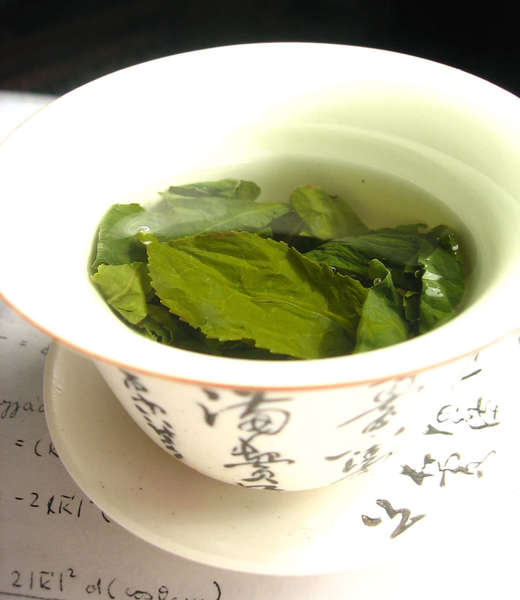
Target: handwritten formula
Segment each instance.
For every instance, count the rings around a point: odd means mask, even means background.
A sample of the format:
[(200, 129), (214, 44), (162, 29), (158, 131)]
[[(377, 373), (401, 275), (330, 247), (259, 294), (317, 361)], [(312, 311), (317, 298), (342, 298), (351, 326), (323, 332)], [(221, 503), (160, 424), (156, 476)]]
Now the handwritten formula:
[(74, 565), (60, 570), (52, 569), (41, 569), (29, 570), (23, 567), (10, 570), (1, 580), (5, 582), (0, 589), (0, 599), (19, 598), (24, 598), (28, 600), (66, 600), (68, 597), (113, 600), (219, 600), (223, 597), (221, 584), (216, 581), (211, 581), (206, 584), (198, 584), (202, 591), (193, 594), (187, 595), (170, 582), (162, 582), (156, 585), (143, 585), (131, 584), (128, 579), (110, 575), (86, 574)]

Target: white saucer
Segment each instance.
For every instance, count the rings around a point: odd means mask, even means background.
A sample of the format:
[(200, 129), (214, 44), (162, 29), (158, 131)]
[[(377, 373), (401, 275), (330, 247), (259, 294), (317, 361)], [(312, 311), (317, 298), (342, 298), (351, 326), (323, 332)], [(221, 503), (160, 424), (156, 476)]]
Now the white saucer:
[[(399, 552), (415, 554), (421, 549), (441, 548), (449, 536), (450, 543), (472, 544), (463, 540), (478, 516), (481, 525), (492, 512), (497, 495), (507, 482), (501, 465), (504, 436), (503, 412), (494, 409), (498, 398), (485, 395), (476, 411), (485, 369), (478, 363), (466, 364), (466, 375), (452, 393), (439, 399), (425, 428), (444, 432), (422, 435), (415, 445), (373, 471), (322, 490), (280, 493), (235, 487), (206, 478), (173, 459), (144, 435), (123, 410), (91, 362), (54, 343), (47, 359), (44, 386), (45, 407), (49, 430), (62, 462), (85, 493), (111, 518), (132, 533), (166, 551), (208, 565), (245, 572), (276, 575), (302, 575), (340, 572), (372, 565)], [(487, 382), (492, 380), (488, 367)]]

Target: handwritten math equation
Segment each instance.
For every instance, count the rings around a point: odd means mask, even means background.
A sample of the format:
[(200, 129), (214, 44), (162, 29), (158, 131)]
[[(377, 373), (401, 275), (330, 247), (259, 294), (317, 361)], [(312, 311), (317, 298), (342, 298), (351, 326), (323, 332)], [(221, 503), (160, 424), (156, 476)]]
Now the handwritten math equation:
[(112, 523), (108, 516), (94, 505), (93, 501), (77, 493), (73, 494), (57, 493), (49, 495), (36, 491), (29, 492), (14, 496), (14, 501), (32, 510), (36, 510), (47, 516), (75, 518), (78, 519), (85, 515), (86, 511), (93, 506), (99, 513), (104, 522)]
[(173, 586), (163, 582), (151, 586), (131, 585), (119, 577), (100, 575), (85, 575), (75, 567), (68, 567), (63, 569), (57, 569), (31, 570), (20, 568), (11, 569), (6, 577), (0, 579), (5, 582), (0, 590), (0, 598), (25, 598), (32, 600), (48, 600), (52, 593), (53, 600), (67, 600), (67, 596), (74, 593), (74, 598), (82, 594), (85, 599), (120, 600), (223, 600), (222, 586), (215, 580), (208, 582), (204, 587), (208, 589), (204, 594), (188, 595), (181, 593)]
[(0, 398), (0, 421), (6, 421), (13, 420), (20, 417), (32, 414), (44, 415), (44, 407), (43, 402), (38, 395), (34, 400), (28, 400), (20, 402), (19, 400), (11, 400), (4, 398)]
[(50, 456), (58, 459), (59, 456), (53, 443), (48, 439), (30, 439), (18, 438), (13, 442), (15, 447), (29, 451), (31, 455), (41, 458)]

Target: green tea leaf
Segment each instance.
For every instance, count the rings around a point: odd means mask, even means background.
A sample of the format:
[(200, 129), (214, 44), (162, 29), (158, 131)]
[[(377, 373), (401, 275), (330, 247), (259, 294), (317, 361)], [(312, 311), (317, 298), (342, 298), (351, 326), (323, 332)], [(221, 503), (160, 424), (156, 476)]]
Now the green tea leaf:
[(261, 203), (244, 200), (231, 199), (223, 197), (216, 200), (212, 198), (190, 198), (165, 196), (166, 205), (146, 210), (138, 204), (113, 205), (106, 214), (99, 227), (97, 243), (91, 269), (92, 273), (101, 264), (123, 264), (138, 261), (146, 261), (146, 253), (136, 234), (143, 231), (151, 232), (162, 241), (204, 232), (216, 232), (238, 230), (252, 231), (265, 230), (272, 220), (288, 212), (288, 205), (280, 203)]
[(367, 292), (359, 282), (331, 271), (328, 267), (316, 264), (285, 244), (245, 232), (197, 235), (163, 243), (156, 240), (148, 240), (147, 247), (150, 274), (153, 286), (162, 303), (182, 319), (208, 336), (221, 340), (252, 340), (256, 347), (299, 358), (316, 358), (348, 353), (353, 347), (360, 313)]
[(346, 244), (352, 249), (362, 253), (370, 259), (377, 258), (386, 264), (400, 266), (417, 264), (417, 254), (420, 242), (423, 236), (421, 232), (422, 225), (409, 225), (393, 228), (384, 228), (368, 231), (359, 235), (354, 235), (344, 236), (335, 241)]
[(419, 288), (419, 291), (408, 290), (403, 294), (402, 299), (404, 314), (406, 321), (408, 322), (410, 333), (413, 336), (417, 335), (419, 330), (420, 308), (420, 303), (421, 293)]
[(99, 266), (97, 273), (91, 276), (91, 280), (98, 289), (108, 304), (130, 323), (136, 324), (143, 320), (148, 314), (147, 301), (151, 294), (151, 289), (146, 264), (141, 262), (134, 262), (129, 264), (115, 265), (109, 265), (103, 264)]
[(94, 255), (91, 264), (91, 272), (95, 272), (96, 268), (102, 264), (112, 264), (116, 265), (146, 260), (146, 253), (141, 243), (134, 237), (145, 212), (143, 207), (135, 203), (129, 204), (113, 204), (105, 214), (98, 228), (97, 237), (94, 249)]
[(362, 309), (361, 316), (357, 332), (357, 340), (354, 352), (361, 352), (384, 347), (407, 340), (409, 336), (408, 328), (404, 318), (401, 300), (397, 293), (392, 280), (390, 271), (378, 259), (370, 260), (369, 274), (373, 281), (373, 286), (368, 291), (367, 297)]
[(145, 336), (161, 343), (173, 345), (178, 341), (179, 335), (178, 329), (179, 329), (180, 320), (169, 312), (164, 306), (149, 303), (146, 307), (147, 313), (146, 317), (138, 323), (138, 327)]
[(217, 354), (216, 355), (235, 358), (261, 360), (291, 360), (293, 357), (281, 354), (275, 354), (263, 348), (257, 348), (252, 341), (240, 340), (226, 341), (222, 342), (215, 339), (206, 338), (206, 346), (211, 349), (205, 353)]
[(427, 237), (436, 245), (438, 245), (446, 250), (461, 261), (461, 246), (459, 241), (454, 232), (445, 225), (440, 225), (428, 231)]
[(417, 265), (409, 265), (404, 267), (398, 266), (391, 266), (389, 267), (395, 287), (402, 291), (403, 293), (408, 291), (416, 293), (421, 291), (421, 281), (422, 269)]
[(99, 226), (90, 268), (92, 274), (100, 264), (123, 264), (138, 261), (146, 261), (146, 252), (137, 238), (138, 231), (146, 230), (163, 240), (176, 238), (203, 232), (214, 232), (238, 230), (253, 231), (263, 230), (270, 225), (271, 221), (287, 213), (290, 207), (282, 203), (262, 203), (254, 201), (261, 189), (253, 182), (229, 179), (212, 182), (204, 182), (182, 186), (173, 186), (163, 193), (160, 201), (147, 210), (138, 204), (113, 204), (104, 216)]
[[(193, 235), (197, 233), (222, 232), (237, 230), (252, 231), (262, 230), (270, 224), (272, 220), (286, 213), (289, 209), (288, 205), (280, 203), (263, 203), (224, 197), (219, 198), (205, 197), (195, 198), (176, 196), (170, 196), (165, 193), (161, 205), (152, 209), (146, 214), (144, 223), (152, 234), (162, 240), (166, 240)], [(139, 224), (136, 219), (135, 231)]]
[(221, 348), (221, 343), (216, 340), (210, 340), (199, 330), (192, 327), (183, 321), (176, 315), (172, 314), (165, 306), (158, 304), (147, 304), (148, 316), (136, 326), (138, 331), (153, 340), (187, 350), (201, 353), (219, 355), (225, 355)]
[(324, 240), (339, 238), (346, 235), (354, 235), (366, 232), (367, 228), (353, 210), (349, 207), (347, 203), (338, 196), (330, 194), (321, 188), (313, 185), (303, 185), (295, 188), (290, 197), (290, 203), (305, 224), (305, 231), (312, 236)]
[(284, 241), (288, 242), (292, 238), (300, 234), (305, 227), (305, 223), (297, 212), (293, 208), (288, 206), (287, 212), (281, 216), (273, 220), (271, 224), (273, 235), (278, 241)]
[(436, 247), (428, 240), (422, 241), (418, 257), (418, 261), (423, 269), (420, 302), (419, 332), (424, 333), (446, 322), (454, 316), (463, 297), (465, 288), (463, 265), (458, 255), (442, 247)]
[(347, 274), (367, 284), (369, 281), (368, 271), (370, 259), (360, 252), (347, 244), (335, 241), (329, 241), (315, 249), (305, 253), (305, 257), (316, 262), (326, 264), (336, 269), (342, 273)]
[(272, 231), (272, 237), (277, 241), (282, 241), (293, 247), (302, 253), (308, 252), (320, 245), (323, 241), (305, 232), (305, 223), (296, 211), (292, 207), (288, 207), (288, 212), (272, 221), (271, 225)]
[(256, 202), (261, 190), (253, 181), (226, 179), (169, 187), (156, 204), (146, 209), (138, 204), (113, 204), (100, 223), (89, 267), (92, 280), (111, 308), (137, 332), (151, 339), (191, 351), (222, 356), (261, 359), (319, 358), (375, 349), (396, 343), (442, 324), (454, 315), (464, 294), (464, 276), (460, 246), (455, 234), (443, 224), (429, 231), (420, 223), (370, 231), (343, 200), (314, 185), (298, 186), (291, 195), (289, 204)]
[(417, 255), (420, 244), (425, 235), (420, 232), (424, 225), (407, 225), (393, 228), (388, 228), (367, 231), (366, 233), (354, 236), (345, 236), (337, 240), (331, 240), (304, 255), (310, 259), (325, 263), (360, 280), (366, 285), (370, 285), (368, 274), (369, 261), (376, 258), (389, 265), (393, 281), (395, 286), (404, 290), (420, 290), (420, 275), (416, 273), (419, 268), (417, 261)]
[(223, 197), (253, 201), (259, 196), (261, 191), (259, 186), (254, 182), (245, 180), (227, 179), (201, 182), (176, 186), (170, 186), (167, 191), (171, 195), (177, 195), (187, 197)]

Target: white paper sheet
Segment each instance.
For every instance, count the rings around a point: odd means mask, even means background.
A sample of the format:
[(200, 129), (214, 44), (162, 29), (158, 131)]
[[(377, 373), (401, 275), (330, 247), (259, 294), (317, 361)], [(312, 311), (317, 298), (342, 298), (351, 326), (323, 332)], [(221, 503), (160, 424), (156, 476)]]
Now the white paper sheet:
[[(500, 426), (502, 445), (494, 467), (499, 473), (497, 488), (486, 484), (486, 468), (466, 473), (452, 468), (448, 477), (468, 480), (475, 494), (475, 505), (467, 508), (471, 517), (447, 528), (439, 545), (430, 548), (426, 542), (413, 550), (412, 558), (400, 562), (391, 556), (379, 566), (330, 576), (284, 577), (257, 576), (220, 570), (196, 564), (164, 552), (130, 534), (112, 521), (81, 492), (60, 462), (47, 430), (42, 400), (42, 371), (50, 340), (0, 302), (0, 599), (59, 600), (258, 600), (271, 599), (298, 600), (395, 598), (400, 600), (438, 597), (484, 599), (517, 597), (516, 550), (511, 545), (519, 533), (518, 509), (520, 497), (516, 464), (518, 445), (515, 430), (519, 413), (514, 410), (520, 399), (515, 371), (520, 357), (518, 340), (511, 338), (495, 356), (493, 368), (486, 366), (476, 379), (465, 405), (474, 407), (473, 416), (459, 412), (437, 421), (438, 428), (444, 422), (452, 434), (486, 422), (486, 428)], [(0, 136), (48, 99), (41, 97), (0, 93)], [(486, 413), (478, 414), (479, 399), (484, 397)], [(390, 536), (396, 522), (384, 523)], [(369, 506), (371, 517), (385, 517)], [(445, 398), (439, 398), (439, 410), (448, 403)]]

